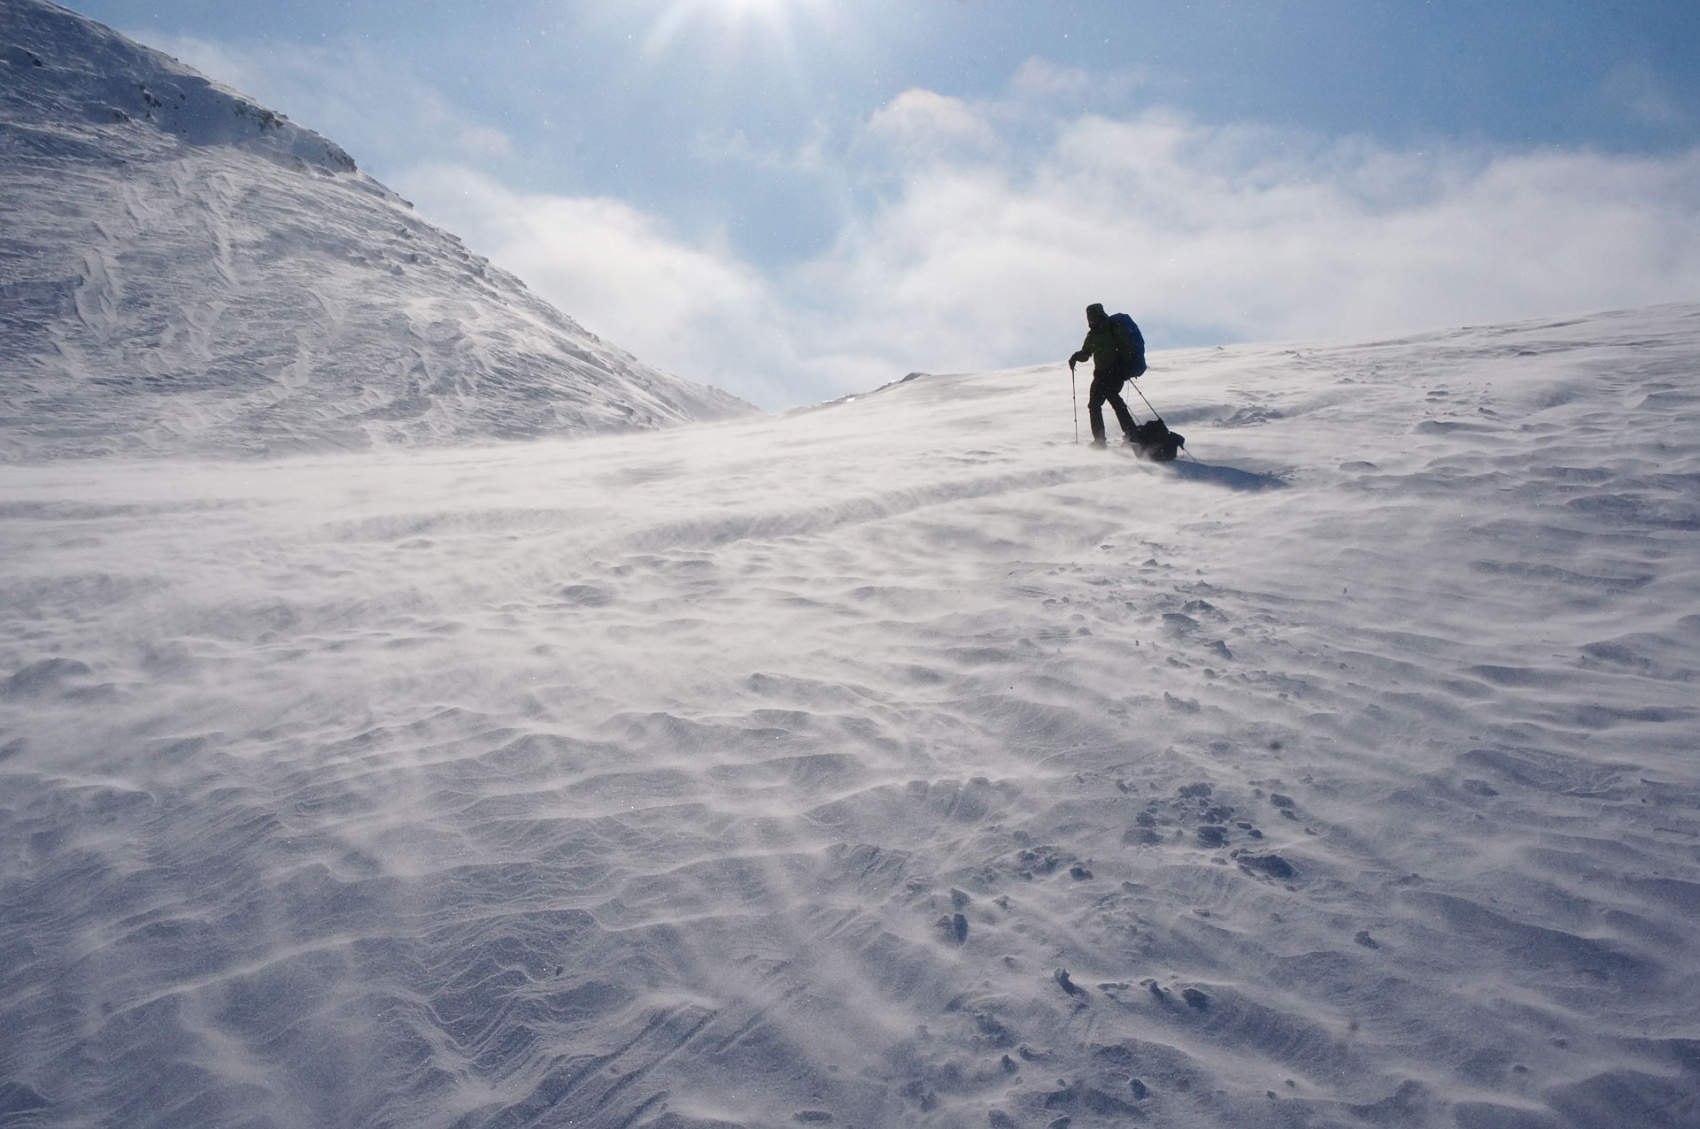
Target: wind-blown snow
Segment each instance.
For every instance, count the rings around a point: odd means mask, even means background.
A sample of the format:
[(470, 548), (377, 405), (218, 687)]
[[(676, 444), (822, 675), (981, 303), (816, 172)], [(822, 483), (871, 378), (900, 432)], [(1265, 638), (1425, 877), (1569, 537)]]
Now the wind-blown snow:
[(41, 0), (0, 0), (0, 419), (0, 462), (109, 454), (249, 455), (628, 430), (740, 415), (753, 409), (725, 393), (665, 375), (590, 334), (448, 234), (420, 220), (405, 201), (360, 171), (339, 147), (152, 50)]
[(1700, 664), (1700, 307), (1681, 306), (1368, 343), (1159, 353), (1143, 384), (1201, 461), (1163, 467), (1074, 444), (1064, 368), (914, 379), (831, 408), (648, 435), (243, 463), (93, 461), (6, 469), (0, 483), (0, 1062), (0, 1110), (17, 1125), (1008, 1125), (1686, 1127), (1700, 1123), (1700, 714), (1693, 691)]

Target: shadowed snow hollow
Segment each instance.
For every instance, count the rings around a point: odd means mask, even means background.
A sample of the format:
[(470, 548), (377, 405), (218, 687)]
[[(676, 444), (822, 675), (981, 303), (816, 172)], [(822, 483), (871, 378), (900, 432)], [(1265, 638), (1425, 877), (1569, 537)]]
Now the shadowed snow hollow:
[(0, 462), (123, 453), (253, 455), (391, 444), (434, 444), (646, 428), (743, 414), (754, 409), (727, 394), (662, 373), (589, 333), (447, 234), (418, 219), (406, 202), (362, 172), (338, 146), (161, 55), (60, 7), (37, 0), (0, 0), (0, 447)]

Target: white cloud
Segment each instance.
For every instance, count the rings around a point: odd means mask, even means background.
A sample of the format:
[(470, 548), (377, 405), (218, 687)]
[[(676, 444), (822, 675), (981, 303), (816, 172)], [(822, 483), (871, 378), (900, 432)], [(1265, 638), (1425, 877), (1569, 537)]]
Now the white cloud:
[(455, 164), (417, 168), (398, 179), (395, 187), (413, 200), (422, 216), (458, 234), (585, 327), (658, 366), (769, 404), (788, 401), (786, 376), (797, 366), (785, 328), (788, 322), (771, 287), (758, 272), (715, 243), (695, 247), (669, 234), (664, 223), (616, 199), (517, 194), (485, 174)]
[(906, 161), (930, 165), (971, 154), (999, 149), (996, 131), (986, 116), (962, 100), (921, 89), (909, 89), (876, 111), (868, 121), (867, 132), (871, 137), (894, 143)]
[(1019, 95), (1032, 97), (1077, 96), (1089, 92), (1094, 84), (1091, 73), (1079, 68), (1062, 67), (1038, 56), (1022, 62), (1011, 81), (1011, 89)]
[(1692, 119), (1692, 110), (1685, 107), (1682, 99), (1671, 90), (1669, 81), (1644, 62), (1621, 63), (1608, 74), (1601, 85), (1601, 94), (1606, 104), (1625, 114), (1629, 119), (1642, 125), (1658, 127), (1683, 125)]
[(511, 139), (502, 131), (489, 127), (476, 127), (463, 130), (460, 135), (460, 146), (469, 157), (480, 158), (504, 157), (511, 154), (513, 150)]
[[(370, 101), (356, 87), (385, 82), (391, 119), (362, 126), (370, 136), (392, 137), (393, 187), (588, 327), (660, 366), (776, 407), (868, 388), (912, 370), (958, 371), (1063, 358), (1079, 341), (1084, 304), (1097, 300), (1135, 315), (1155, 345), (1377, 333), (1700, 298), (1700, 151), (1653, 157), (1454, 146), (1395, 150), (1361, 138), (1333, 139), (1249, 125), (1209, 126), (1158, 108), (1119, 120), (1067, 109), (1068, 95), (1098, 79), (1035, 60), (1021, 66), (1005, 99), (974, 103), (924, 89), (908, 90), (865, 119), (850, 136), (824, 128), (800, 152), (746, 160), (753, 176), (812, 170), (849, 217), (837, 245), (808, 262), (764, 270), (741, 260), (720, 240), (682, 239), (664, 220), (618, 200), (517, 193), (474, 167), (511, 150), (506, 134), (467, 117), (451, 100), (347, 46), (259, 54), (177, 39), (167, 49), (346, 142), (334, 127)], [(751, 157), (746, 139), (733, 137), (720, 154)]]
[(1151, 113), (1127, 122), (1085, 117), (1066, 125), (1054, 152), (1041, 153), (1026, 167), (971, 165), (923, 170), (901, 199), (879, 216), (866, 243), (826, 264), (864, 309), (886, 302), (892, 322), (924, 309), (914, 337), (934, 335), (931, 326), (964, 327), (962, 346), (1009, 360), (1043, 356), (1037, 339), (1055, 302), (1065, 300), (1072, 319), (1087, 297), (1098, 297), (1157, 325), (1211, 327), (1238, 338), (1369, 332), (1700, 296), (1700, 153), (1666, 158), (1624, 158), (1577, 152), (1485, 155), (1470, 151), (1392, 152), (1360, 144), (1305, 148), (1302, 139), (1254, 129), (1207, 129), (1170, 114)]
[(1091, 98), (1101, 103), (1120, 104), (1140, 88), (1157, 88), (1167, 84), (1185, 85), (1185, 76), (1147, 65), (1136, 65), (1110, 73), (1095, 73), (1081, 68), (1063, 67), (1041, 57), (1032, 57), (1021, 63), (1010, 80), (1010, 91), (1019, 99), (1055, 103), (1067, 103)]
[(1022, 158), (987, 143), (993, 115), (955, 100), (918, 95), (901, 99), (869, 129), (973, 139), (974, 146), (899, 155), (902, 189), (827, 255), (768, 277), (719, 246), (694, 246), (670, 236), (662, 223), (616, 201), (516, 195), (466, 170), (442, 169), (406, 178), (403, 191), (574, 316), (657, 364), (776, 406), (870, 387), (912, 370), (955, 371), (1065, 357), (1083, 331), (1082, 307), (1094, 299), (1135, 314), (1158, 344), (1369, 334), (1700, 297), (1700, 153), (1634, 158), (1575, 152), (1394, 151), (1359, 141), (1333, 144), (1256, 128), (1208, 128), (1162, 111), (1123, 121), (1088, 116), (1062, 123), (1054, 146)]

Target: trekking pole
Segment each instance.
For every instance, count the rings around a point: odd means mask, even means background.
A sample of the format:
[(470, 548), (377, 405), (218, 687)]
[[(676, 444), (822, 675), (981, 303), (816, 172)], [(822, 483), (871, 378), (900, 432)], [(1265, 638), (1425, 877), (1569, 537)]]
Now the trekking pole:
[(1161, 422), (1161, 416), (1150, 402), (1145, 396), (1135, 380), (1128, 381), (1135, 389), (1140, 398), (1153, 413), (1157, 420)]
[[(1140, 398), (1152, 412), (1159, 423), (1163, 419), (1139, 387), (1136, 378), (1128, 380)], [(1188, 449), (1183, 446), (1179, 450), (1186, 455), (1188, 459), (1196, 463), (1199, 461)]]
[(1079, 437), (1078, 401), (1075, 371), (1075, 364), (1071, 360), (1069, 367), (1071, 378), (1071, 400), (1073, 404), (1074, 418), (1074, 442), (1078, 446)]

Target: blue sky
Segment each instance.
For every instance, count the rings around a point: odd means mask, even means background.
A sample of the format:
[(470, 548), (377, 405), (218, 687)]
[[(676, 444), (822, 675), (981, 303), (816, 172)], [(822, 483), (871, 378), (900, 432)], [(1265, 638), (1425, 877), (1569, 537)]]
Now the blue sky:
[(661, 366), (778, 407), (868, 387), (912, 370), (951, 371), (1063, 358), (1081, 335), (1081, 307), (1094, 299), (1135, 314), (1155, 347), (1299, 336), (1348, 336), (1700, 297), (1700, 5), (1295, 0), (1285, 3), (926, 0), (633, 0), (623, 3), (328, 0), (237, 7), (220, 0), (77, 0), (69, 6), (169, 52), (337, 140), (368, 170), (590, 327)]

